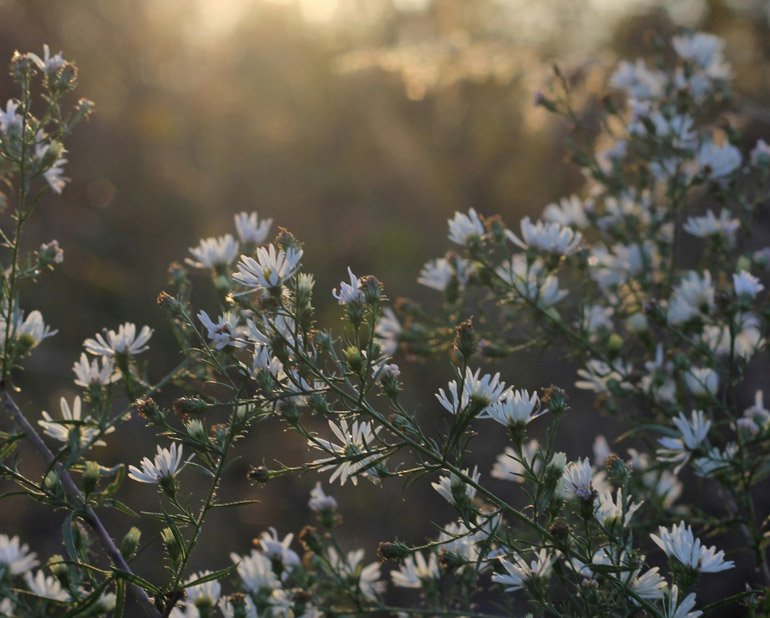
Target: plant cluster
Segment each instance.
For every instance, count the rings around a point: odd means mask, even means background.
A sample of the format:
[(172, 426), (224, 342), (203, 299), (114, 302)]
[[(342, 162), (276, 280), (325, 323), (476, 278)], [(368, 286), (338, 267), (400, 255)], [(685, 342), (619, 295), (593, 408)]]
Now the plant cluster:
[[(173, 288), (158, 297), (183, 354), (181, 365), (155, 382), (139, 359), (148, 352), (153, 330), (128, 322), (87, 339), (73, 369), (79, 394), (37, 420), (17, 406), (13, 380), (25, 357), (53, 333), (38, 311), (22, 311), (20, 289), (63, 259), (55, 240), (24, 259), (19, 248), (24, 224), (44, 192), (63, 190), (64, 137), (93, 107), (83, 99), (66, 115), (62, 103), (75, 84), (75, 69), (59, 55), (15, 54), (10, 67), (21, 93), (0, 112), (0, 174), (13, 193), (13, 228), (0, 236), (9, 256), (2, 270), (2, 409), (14, 426), (0, 436), (0, 475), (30, 497), (63, 514), (62, 554), (50, 557), (41, 571), (36, 554), (16, 536), (0, 535), (0, 616), (123, 615), (129, 592), (146, 616), (312, 617), (375, 614), (488, 617), (506, 615), (695, 618), (738, 606), (751, 615), (766, 615), (768, 518), (761, 495), (770, 467), (770, 412), (751, 383), (749, 369), (761, 363), (770, 312), (764, 288), (770, 249), (752, 246), (752, 226), (765, 206), (770, 170), (770, 147), (760, 140), (746, 157), (723, 112), (732, 104), (729, 69), (718, 37), (685, 31), (649, 59), (621, 63), (610, 79), (597, 147), (569, 146), (586, 177), (585, 191), (547, 206), (538, 220), (523, 219), (517, 229), (470, 209), (447, 222), (452, 251), (425, 264), (417, 281), (441, 294), (441, 307), (426, 310), (404, 299), (391, 305), (379, 280), (352, 272), (331, 293), (343, 317), (342, 333), (334, 334), (315, 320), (313, 276), (302, 269), (303, 245), (283, 228), (268, 242), (273, 221), (248, 212), (235, 215), (235, 233), (201, 240), (184, 263), (170, 267)], [(245, 503), (221, 503), (218, 490), (240, 440), (264, 420), (286, 424), (308, 446), (309, 460), (293, 466), (253, 466), (249, 476), (259, 484), (285, 474), (320, 473), (331, 484), (429, 482), (453, 513), (433, 537), (418, 545), (384, 539), (377, 554), (390, 570), (360, 549), (344, 547), (338, 538), (339, 506), (319, 480), (307, 503), (317, 521), (295, 537), (270, 527), (247, 554), (233, 553), (228, 567), (190, 573), (190, 558), (205, 536), (209, 512)], [(510, 364), (491, 374), (487, 365), (536, 346), (567, 348), (581, 365), (573, 387), (595, 393), (598, 408), (621, 419), (634, 446), (619, 454), (599, 435), (592, 455), (570, 461), (555, 445), (559, 426), (570, 410), (567, 384), (536, 390), (511, 386)], [(436, 388), (436, 399), (419, 414), (403, 404), (401, 374), (413, 356), (451, 364), (455, 379)], [(467, 458), (477, 431), (504, 431), (510, 443), (497, 458), (490, 476), (516, 484), (517, 504), (492, 491)], [(98, 452), (132, 415), (141, 417), (157, 440), (155, 454), (133, 462), (113, 462)], [(570, 98), (568, 77), (557, 69), (553, 91), (537, 95), (536, 103), (580, 125)], [(119, 498), (124, 481), (157, 486), (158, 510), (139, 515)], [(748, 575), (744, 585), (703, 606), (699, 587), (738, 565)], [(134, 556), (145, 550), (163, 556), (165, 578), (152, 583), (131, 567)], [(98, 514), (109, 508), (137, 516), (137, 522), (117, 544)], [(216, 310), (193, 307), (193, 273), (210, 282), (220, 303)], [(30, 476), (18, 454), (29, 441), (48, 464), (43, 476)], [(390, 605), (386, 583), (415, 590), (410, 607)], [(721, 497), (718, 508), (683, 491), (683, 478)], [(440, 418), (447, 431), (427, 431)], [(160, 535), (141, 543), (153, 527)]]

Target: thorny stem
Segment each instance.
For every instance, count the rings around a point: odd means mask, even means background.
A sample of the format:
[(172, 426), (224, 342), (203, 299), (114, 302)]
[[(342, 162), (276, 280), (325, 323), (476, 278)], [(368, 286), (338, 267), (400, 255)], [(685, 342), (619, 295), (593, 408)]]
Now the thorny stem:
[[(116, 568), (130, 574), (134, 573), (124, 558), (96, 513), (91, 507), (87, 507), (83, 495), (67, 471), (59, 463), (54, 467), (66, 491), (74, 500), (83, 505), (82, 511), (82, 517), (99, 537), (103, 548)], [(9, 413), (45, 460), (48, 465), (52, 465), (56, 457), (20, 410), (7, 390), (7, 386), (2, 385), (0, 392), (0, 401), (2, 408)], [(161, 614), (156, 608), (145, 590), (135, 584), (130, 584), (130, 589), (136, 600), (142, 608), (146, 616), (153, 618), (161, 618)]]

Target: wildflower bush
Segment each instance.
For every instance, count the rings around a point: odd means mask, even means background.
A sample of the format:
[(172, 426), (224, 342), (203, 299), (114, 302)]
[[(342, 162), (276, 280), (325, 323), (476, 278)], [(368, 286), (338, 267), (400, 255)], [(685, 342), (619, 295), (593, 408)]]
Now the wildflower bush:
[[(235, 217), (235, 233), (203, 240), (170, 270), (173, 287), (157, 298), (183, 354), (181, 365), (159, 380), (150, 380), (152, 328), (128, 322), (86, 340), (73, 365), (78, 396), (61, 400), (60, 411), (29, 414), (15, 383), (25, 360), (53, 334), (38, 311), (24, 308), (24, 289), (62, 261), (62, 249), (52, 240), (27, 256), (21, 251), (23, 227), (45, 192), (64, 189), (64, 140), (94, 106), (83, 98), (68, 111), (77, 72), (60, 54), (15, 54), (10, 69), (19, 91), (0, 113), (0, 173), (8, 190), (0, 329), (2, 340), (2, 413), (8, 429), (0, 435), (0, 474), (13, 488), (59, 513), (62, 552), (42, 561), (18, 535), (0, 534), (0, 614), (6, 616), (285, 616), (401, 615), (406, 616), (642, 616), (692, 618), (729, 612), (769, 616), (766, 493), (769, 464), (770, 414), (748, 373), (761, 368), (770, 306), (763, 291), (770, 250), (756, 245), (754, 230), (770, 181), (770, 147), (761, 140), (745, 156), (741, 138), (724, 116), (733, 101), (721, 40), (706, 33), (682, 33), (648, 59), (621, 63), (611, 77), (596, 147), (570, 143), (571, 155), (586, 175), (586, 189), (513, 226), (470, 210), (448, 220), (451, 252), (424, 265), (417, 281), (441, 294), (430, 310), (404, 300), (391, 304), (377, 278), (349, 273), (321, 302), (338, 304), (344, 326), (334, 334), (315, 321), (313, 276), (302, 269), (303, 245), (283, 228), (269, 243), (272, 221), (244, 212)], [(246, 504), (220, 502), (220, 484), (235, 455), (251, 460), (255, 487), (283, 474), (319, 474), (307, 506), (316, 520), (297, 535), (270, 527), (246, 553), (232, 553), (227, 568), (190, 572), (195, 548), (217, 536), (205, 527), (212, 510)], [(367, 482), (428, 484), (447, 501), (447, 523), (418, 545), (382, 538), (377, 559), (339, 541), (340, 508), (329, 487)], [(571, 462), (553, 446), (564, 415), (582, 414), (569, 405), (572, 388), (594, 392), (598, 408), (620, 421), (627, 432), (611, 445), (598, 435), (592, 453)], [(580, 362), (577, 379), (537, 390), (509, 386), (517, 378), (510, 363), (488, 370), (492, 363), (537, 346), (564, 350)], [(261, 421), (281, 423), (307, 445), (307, 461), (267, 468), (237, 443)], [(455, 374), (418, 413), (403, 403), (401, 371), (420, 371), (416, 356), (447, 364)], [(515, 501), (493, 492), (467, 458), (478, 432), (504, 432), (510, 443), (495, 461), (490, 475), (513, 483)], [(130, 417), (143, 418), (156, 450), (140, 461), (117, 462), (95, 448), (112, 442)], [(552, 90), (537, 95), (537, 103), (579, 125), (566, 76), (557, 69)], [(696, 598), (718, 573), (739, 567), (746, 580), (705, 605)], [(158, 495), (155, 511), (138, 513), (121, 498), (124, 483), (140, 483)], [(112, 508), (136, 517), (136, 525), (120, 535), (105, 528), (102, 514)], [(219, 306), (195, 307), (192, 298), (193, 273), (213, 287)], [(151, 581), (133, 566), (137, 552), (150, 552), (163, 567), (163, 578)], [(41, 476), (18, 455), (30, 443), (47, 467)], [(408, 606), (394, 605), (387, 585), (414, 590)], [(682, 477), (700, 491), (683, 491)]]

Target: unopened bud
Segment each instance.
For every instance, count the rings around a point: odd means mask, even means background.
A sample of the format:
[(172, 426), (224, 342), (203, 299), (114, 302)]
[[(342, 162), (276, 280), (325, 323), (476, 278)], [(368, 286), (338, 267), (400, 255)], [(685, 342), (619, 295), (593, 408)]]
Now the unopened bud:
[(179, 397), (172, 405), (174, 412), (181, 416), (202, 413), (208, 409), (209, 405), (206, 401), (198, 397)]
[(623, 477), (627, 476), (629, 471), (627, 465), (620, 457), (615, 454), (610, 454), (605, 461), (605, 467), (610, 475), (614, 477)]
[(161, 421), (165, 416), (155, 401), (151, 397), (137, 399), (134, 406), (138, 414), (149, 421), (156, 422)]
[(261, 483), (265, 483), (274, 478), (275, 474), (268, 469), (267, 467), (263, 466), (257, 466), (251, 468), (246, 477), (251, 481)]
[(121, 553), (125, 559), (129, 559), (134, 556), (138, 547), (141, 537), (141, 531), (136, 527), (132, 527), (123, 538), (121, 546)]
[(391, 560), (400, 563), (407, 557), (412, 554), (413, 550), (409, 547), (401, 542), (396, 541), (394, 542), (381, 542), (378, 547), (377, 554), (381, 562), (385, 562)]
[(83, 475), (83, 489), (85, 494), (90, 494), (95, 488), (100, 477), (100, 467), (98, 463), (94, 461), (90, 461), (86, 463)]
[(156, 302), (159, 307), (165, 310), (172, 312), (176, 312), (180, 308), (180, 304), (178, 300), (169, 294), (164, 291), (159, 294)]
[(467, 319), (455, 328), (455, 332), (454, 347), (466, 362), (476, 353), (478, 348), (477, 339), (474, 332), (472, 324), (472, 319)]
[(358, 347), (352, 345), (343, 350), (344, 357), (347, 364), (354, 373), (360, 373), (363, 367), (364, 361), (364, 357)]
[(48, 566), (51, 572), (61, 585), (66, 588), (70, 586), (71, 582), (71, 574), (67, 564), (65, 562), (63, 556), (56, 554), (50, 557), (48, 561)]
[(364, 302), (369, 305), (375, 306), (379, 304), (382, 296), (382, 284), (373, 276), (370, 275), (363, 278), (361, 285), (361, 289), (363, 292)]
[(552, 385), (544, 389), (544, 394), (542, 398), (543, 405), (549, 409), (552, 414), (558, 415), (569, 409), (567, 402), (567, 395), (564, 390), (554, 385)]
[(180, 545), (171, 528), (167, 527), (161, 531), (161, 539), (165, 549), (172, 561), (172, 562), (176, 563), (181, 556), (182, 552)]
[(316, 528), (308, 525), (303, 528), (299, 536), (299, 540), (306, 551), (309, 551), (318, 555), (323, 554), (323, 543), (321, 538), (317, 533)]

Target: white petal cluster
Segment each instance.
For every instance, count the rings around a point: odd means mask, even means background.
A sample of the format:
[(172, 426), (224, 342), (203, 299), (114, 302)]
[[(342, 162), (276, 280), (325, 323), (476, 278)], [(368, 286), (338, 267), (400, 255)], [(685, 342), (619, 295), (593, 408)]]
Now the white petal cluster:
[[(234, 215), (234, 221), (238, 237), (241, 243), (258, 245), (263, 243), (268, 235), (273, 221), (271, 218), (259, 220), (256, 212), (247, 213), (243, 212)], [(232, 263), (231, 259), (228, 263)]]
[(200, 321), (206, 329), (208, 337), (214, 345), (215, 350), (221, 350), (228, 346), (239, 348), (245, 347), (246, 343), (242, 340), (237, 338), (237, 327), (233, 322), (233, 316), (229, 311), (219, 316), (218, 320), (215, 324), (205, 311), (201, 310), (197, 316)]
[(668, 310), (668, 321), (673, 325), (681, 325), (693, 319), (706, 316), (713, 310), (715, 290), (711, 281), (711, 273), (706, 271), (701, 275), (694, 271), (689, 271), (687, 275), (674, 290), (670, 299)]
[[(497, 456), (496, 461), (491, 472), (491, 476), (498, 479), (516, 482), (520, 483), (524, 481), (524, 477), (525, 467), (512, 447), (506, 447), (503, 453)], [(522, 445), (522, 454), (529, 466), (536, 473), (542, 468), (542, 457), (537, 457), (540, 447), (537, 439), (532, 439)]]
[(731, 216), (730, 212), (726, 210), (722, 210), (718, 217), (709, 209), (704, 216), (694, 217), (689, 217), (686, 221), (683, 226), (684, 231), (701, 238), (718, 237), (724, 238), (730, 246), (734, 246), (736, 233), (740, 227), (740, 220)]
[[(85, 388), (89, 388), (93, 386), (105, 386), (115, 382), (120, 379), (120, 373), (115, 370), (112, 358), (103, 356), (89, 361), (85, 353), (81, 353), (80, 359), (74, 363), (73, 368), (76, 378), (74, 382), (76, 385)], [(101, 359), (101, 368), (99, 363)]]
[(335, 288), (332, 292), (333, 297), (337, 300), (339, 305), (347, 305), (353, 302), (361, 302), (363, 299), (363, 292), (361, 288), (362, 283), (360, 279), (353, 274), (352, 270), (348, 266), (348, 272), (351, 283), (341, 282), (339, 294)]
[[(76, 433), (79, 437), (78, 447), (83, 448), (92, 443), (97, 446), (106, 446), (105, 442), (101, 440), (94, 441), (100, 431), (97, 425), (89, 415), (81, 419), (81, 397), (76, 396), (71, 407), (63, 396), (60, 400), (60, 407), (62, 420), (58, 421), (52, 418), (46, 411), (42, 412), (43, 419), (37, 422), (44, 430), (45, 434), (58, 441), (65, 443), (69, 442), (70, 436)], [(110, 427), (104, 431), (105, 435), (114, 431), (114, 427)]]
[(742, 270), (738, 273), (733, 274), (733, 283), (735, 292), (738, 297), (745, 296), (752, 299), (755, 298), (758, 293), (764, 290), (764, 286), (757, 277), (744, 270)]
[(627, 527), (634, 513), (641, 507), (642, 502), (637, 503), (633, 502), (630, 496), (623, 496), (622, 488), (618, 488), (614, 498), (611, 490), (604, 490), (598, 493), (598, 500), (594, 511), (596, 519), (606, 526), (610, 525), (614, 522), (618, 522), (623, 526)]
[(237, 266), (238, 272), (233, 274), (233, 280), (247, 288), (247, 292), (263, 289), (269, 289), (279, 287), (296, 273), (303, 254), (303, 250), (290, 247), (285, 251), (281, 249), (277, 250), (275, 245), (271, 244), (266, 247), (258, 247), (255, 259), (243, 254)]
[(143, 326), (137, 336), (135, 324), (127, 322), (119, 326), (118, 331), (108, 330), (105, 337), (101, 333), (97, 333), (94, 338), (86, 339), (83, 344), (87, 352), (97, 356), (110, 357), (121, 355), (133, 356), (141, 353), (150, 348), (146, 344), (154, 332), (147, 326)]
[(270, 527), (269, 530), (262, 533), (259, 539), (259, 544), (263, 555), (267, 557), (272, 563), (280, 563), (284, 568), (289, 569), (293, 568), (299, 565), (301, 561), (298, 554), (289, 548), (294, 536), (291, 532), (282, 539), (280, 539), (275, 528)]
[(24, 578), (28, 588), (32, 594), (39, 597), (56, 601), (66, 602), (70, 600), (70, 596), (68, 592), (63, 589), (59, 581), (53, 576), (47, 576), (41, 569), (33, 576), (31, 571), (25, 572)]
[[(444, 476), (440, 476), (438, 481), (430, 484), (445, 500), (451, 504), (456, 504), (454, 493), (463, 493), (469, 502), (475, 498), (477, 492), (476, 487), (466, 483), (458, 476), (452, 474), (448, 477)], [(479, 482), (480, 474), (476, 465), (472, 473), (467, 469), (463, 470), (463, 473), (469, 476), (475, 484)]]
[(308, 440), (309, 446), (322, 450), (333, 456), (315, 461), (316, 464), (327, 464), (320, 467), (320, 471), (335, 469), (328, 482), (333, 483), (338, 477), (342, 486), (348, 480), (357, 486), (359, 474), (370, 475), (370, 468), (380, 455), (373, 449), (380, 426), (372, 429), (370, 422), (355, 420), (350, 426), (345, 419), (341, 418), (338, 425), (330, 419), (329, 426), (335, 436), (339, 441), (339, 445), (319, 437)]
[(417, 282), (427, 287), (440, 291), (444, 291), (454, 281), (461, 289), (465, 287), (474, 271), (473, 265), (465, 259), (457, 257), (453, 257), (452, 259), (444, 258), (433, 259), (425, 264), (420, 272)]
[(568, 498), (576, 498), (582, 500), (593, 500), (595, 493), (592, 483), (592, 470), (589, 459), (585, 458), (574, 461), (567, 464), (562, 477), (564, 495)]
[(567, 292), (559, 288), (559, 282), (557, 277), (546, 270), (542, 260), (538, 258), (534, 262), (530, 262), (525, 255), (515, 254), (511, 259), (506, 261), (496, 269), (496, 273), (502, 281), (511, 287), (515, 297), (529, 300), (536, 303), (540, 306), (546, 307), (555, 304), (566, 296)]
[(693, 611), (696, 601), (696, 597), (695, 593), (690, 593), (679, 602), (679, 590), (677, 585), (672, 585), (667, 599), (662, 606), (664, 618), (699, 618), (704, 612), (697, 610)]
[(674, 524), (670, 530), (662, 526), (659, 527), (659, 535), (651, 534), (652, 540), (670, 557), (674, 557), (681, 563), (703, 573), (714, 573), (723, 571), (734, 567), (733, 561), (724, 561), (724, 551), (717, 551), (715, 546), (705, 547), (698, 538), (694, 537), (691, 526), (685, 526), (683, 521), (678, 524)]
[(557, 556), (548, 552), (544, 547), (535, 555), (533, 560), (528, 564), (523, 557), (514, 553), (509, 560), (501, 556), (499, 560), (506, 572), (505, 574), (496, 573), (492, 574), (492, 581), (504, 585), (506, 593), (521, 589), (531, 580), (538, 578), (548, 578)]
[(471, 208), (467, 214), (456, 212), (453, 219), (448, 220), (449, 230), (449, 240), (459, 245), (466, 246), (473, 239), (479, 240), (484, 236), (485, 230), (480, 218), (475, 209)]
[(158, 445), (156, 454), (152, 462), (146, 456), (141, 462), (141, 470), (135, 466), (129, 465), (129, 477), (136, 481), (146, 483), (157, 484), (166, 479), (172, 479), (181, 469), (183, 447), (173, 442), (169, 450)]
[(315, 512), (330, 511), (336, 510), (338, 506), (336, 500), (331, 496), (326, 495), (323, 489), (320, 481), (318, 481), (310, 493), (310, 499), (308, 503), (309, 508)]
[(427, 562), (422, 552), (417, 551), (405, 558), (403, 563), (400, 568), (391, 571), (390, 575), (394, 585), (399, 587), (412, 588), (421, 588), (426, 582), (437, 581), (440, 575), (436, 554), (431, 552)]
[(558, 224), (562, 226), (568, 226), (580, 229), (587, 227), (589, 222), (584, 201), (577, 194), (562, 198), (558, 203), (548, 204), (543, 211), (542, 217), (545, 221)]
[(509, 230), (506, 230), (506, 236), (511, 242), (524, 249), (532, 248), (562, 256), (570, 255), (578, 251), (582, 238), (581, 233), (558, 223), (538, 221), (533, 224), (528, 216), (520, 222), (521, 238)]
[(202, 269), (208, 269), (228, 266), (237, 258), (239, 250), (239, 245), (230, 233), (220, 237), (213, 237), (201, 240), (198, 246), (189, 248), (189, 250), (195, 259), (187, 259), (186, 263), (195, 268)]
[(699, 172), (709, 179), (716, 180), (723, 179), (731, 174), (739, 168), (742, 161), (742, 157), (740, 152), (736, 147), (729, 143), (725, 143), (718, 145), (710, 141), (705, 141), (698, 150), (696, 154), (695, 163)]
[(328, 558), (335, 571), (357, 586), (363, 596), (371, 601), (376, 600), (377, 596), (383, 593), (385, 589), (385, 582), (380, 580), (380, 565), (376, 562), (363, 566), (364, 549), (360, 549), (348, 552), (345, 556), (338, 554), (332, 546), (328, 550)]
[(657, 450), (656, 455), (659, 460), (684, 463), (695, 449), (705, 440), (712, 423), (706, 417), (702, 410), (693, 410), (689, 419), (681, 412), (672, 420), (680, 433), (680, 438), (667, 437), (659, 438), (658, 442), (663, 448)]
[(14, 575), (19, 575), (29, 571), (33, 568), (38, 565), (35, 553), (29, 552), (29, 546), (21, 543), (18, 536), (10, 537), (4, 534), (0, 534), (0, 580), (6, 574)]
[(540, 407), (540, 399), (536, 392), (530, 393), (523, 389), (507, 390), (495, 403), (486, 408), (484, 415), (504, 425), (525, 425), (549, 411)]
[(254, 548), (248, 556), (240, 556), (234, 553), (229, 554), (231, 559), (237, 566), (237, 571), (246, 590), (250, 592), (257, 593), (264, 591), (271, 592), (280, 587), (280, 582), (274, 572), (272, 566), (271, 560), (255, 549)]
[(484, 374), (482, 377), (480, 368), (474, 372), (467, 366), (462, 386), (458, 386), (457, 380), (451, 381), (448, 385), (448, 393), (441, 387), (436, 396), (441, 405), (453, 415), (464, 410), (472, 403), (479, 408), (477, 418), (489, 418), (489, 407), (508, 396), (510, 389), (506, 389), (505, 383), (500, 381), (500, 374)]

